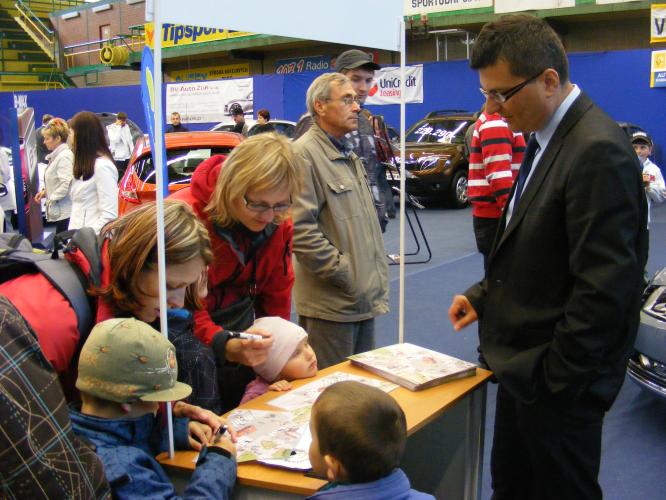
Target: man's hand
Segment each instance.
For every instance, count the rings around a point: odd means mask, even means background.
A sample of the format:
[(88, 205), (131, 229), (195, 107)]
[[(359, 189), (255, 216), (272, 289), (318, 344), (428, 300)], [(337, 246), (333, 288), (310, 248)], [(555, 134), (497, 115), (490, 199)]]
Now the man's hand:
[(188, 418), (193, 421), (199, 422), (208, 426), (215, 431), (226, 421), (209, 410), (180, 401), (173, 404), (173, 416), (176, 418)]
[(264, 338), (260, 340), (229, 339), (226, 345), (225, 356), (228, 361), (238, 363), (252, 367), (256, 366), (264, 362), (267, 358), (273, 342), (272, 335), (268, 332), (260, 328), (250, 327), (246, 332), (260, 335)]
[(46, 194), (45, 190), (41, 190), (34, 196), (35, 202), (40, 203), (42, 199), (46, 196)]
[(461, 329), (478, 320), (478, 316), (470, 301), (463, 295), (456, 295), (453, 299), (452, 303), (448, 311), (448, 316), (456, 332), (461, 330)]
[(285, 380), (281, 380), (274, 383), (269, 386), (269, 390), (274, 391), (280, 392), (287, 391), (292, 389), (292, 387), (291, 383)]

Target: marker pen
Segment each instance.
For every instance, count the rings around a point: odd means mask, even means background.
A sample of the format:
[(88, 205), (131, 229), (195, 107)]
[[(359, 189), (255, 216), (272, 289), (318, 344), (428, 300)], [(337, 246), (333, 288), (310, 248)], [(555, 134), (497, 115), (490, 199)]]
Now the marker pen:
[(260, 335), (243, 332), (226, 331), (230, 339), (234, 338), (248, 340), (261, 340), (264, 338)]

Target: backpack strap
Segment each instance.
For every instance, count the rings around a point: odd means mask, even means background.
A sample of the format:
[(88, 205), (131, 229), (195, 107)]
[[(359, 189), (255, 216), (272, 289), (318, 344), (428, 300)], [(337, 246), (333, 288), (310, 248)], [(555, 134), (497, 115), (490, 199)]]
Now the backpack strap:
[(78, 330), (80, 335), (79, 345), (81, 346), (87, 337), (94, 324), (94, 319), (87, 293), (86, 294), (87, 283), (82, 275), (76, 272), (71, 263), (64, 259), (50, 259), (35, 260), (34, 264), (37, 268), (49, 281), (67, 300), (76, 314)]

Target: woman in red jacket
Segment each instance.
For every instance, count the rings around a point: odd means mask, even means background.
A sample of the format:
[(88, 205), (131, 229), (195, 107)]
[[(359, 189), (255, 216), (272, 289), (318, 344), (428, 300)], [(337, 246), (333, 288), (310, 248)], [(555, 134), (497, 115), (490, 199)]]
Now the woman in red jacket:
[(251, 366), (258, 363), (247, 359), (253, 351), (261, 351), (262, 343), (269, 344), (269, 336), (261, 341), (228, 342), (230, 331), (246, 331), (257, 317), (279, 316), (289, 320), (291, 307), (291, 291), (294, 280), (291, 257), (293, 226), (290, 219), (290, 209), (294, 198), (300, 191), (301, 181), (291, 143), (284, 137), (272, 132), (248, 138), (235, 148), (226, 160), (223, 156), (214, 156), (202, 163), (195, 171), (189, 188), (177, 192), (172, 197), (189, 203), (208, 228), (213, 250), (213, 260), (208, 269), (208, 292), (205, 309), (194, 314), (196, 336), (212, 347), (219, 362), (220, 370), (223, 410), (235, 407), (242, 396), (245, 385), (255, 376), (251, 370), (227, 362), (240, 361)]

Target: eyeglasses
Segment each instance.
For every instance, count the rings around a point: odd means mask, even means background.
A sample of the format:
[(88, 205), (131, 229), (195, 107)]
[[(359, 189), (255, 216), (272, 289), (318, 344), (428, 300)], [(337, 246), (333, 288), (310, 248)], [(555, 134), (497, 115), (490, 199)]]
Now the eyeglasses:
[(358, 104), (359, 106), (363, 103), (361, 98), (357, 96), (353, 97), (349, 96), (345, 96), (337, 99), (334, 99), (328, 98), (325, 100), (330, 101), (338, 101), (342, 102), (345, 106), (350, 106), (354, 103)]
[(543, 72), (543, 70), (538, 73), (530, 78), (519, 84), (503, 92), (501, 92), (494, 90), (487, 91), (482, 88), (479, 89), (484, 97), (493, 99), (496, 103), (502, 104), (509, 100), (510, 98), (521, 90), (527, 85), (537, 79)]
[(247, 209), (253, 212), (262, 214), (270, 210), (272, 210), (274, 214), (280, 214), (285, 212), (289, 210), (292, 205), (291, 196), (289, 203), (280, 203), (271, 206), (264, 203), (256, 202), (249, 201), (246, 196), (243, 196), (243, 200), (245, 205)]

